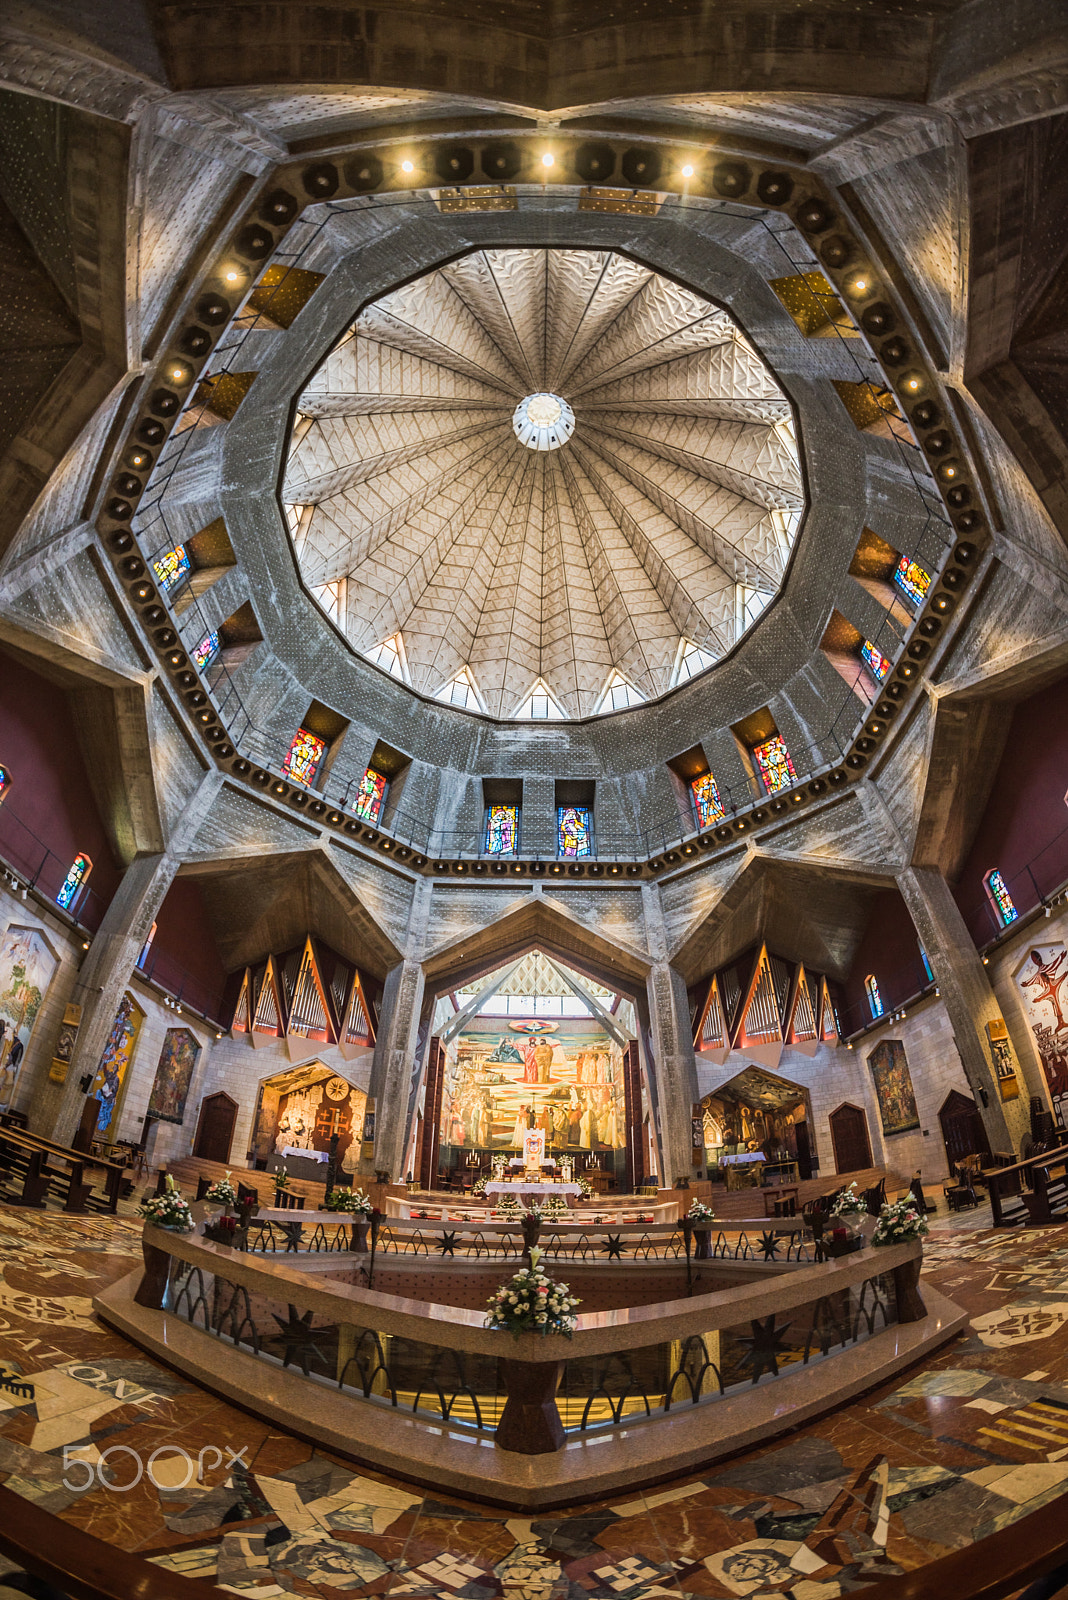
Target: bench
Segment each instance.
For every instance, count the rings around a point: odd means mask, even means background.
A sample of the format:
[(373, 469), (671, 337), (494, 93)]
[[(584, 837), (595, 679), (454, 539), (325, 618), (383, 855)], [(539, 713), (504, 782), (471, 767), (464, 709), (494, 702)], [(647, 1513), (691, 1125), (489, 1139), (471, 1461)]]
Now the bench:
[[(44, 1208), (50, 1193), (61, 1200), (64, 1212), (83, 1213), (92, 1202), (93, 1208), (115, 1212), (125, 1184), (127, 1193), (132, 1187), (125, 1178), (125, 1168), (119, 1164), (92, 1157), (23, 1130), (7, 1126), (0, 1129), (0, 1172), (22, 1184), (19, 1193), (3, 1195), (6, 1202)], [(102, 1169), (105, 1174), (104, 1193), (99, 1197), (85, 1175), (86, 1168)]]
[(1062, 1146), (1013, 1164), (985, 1169), (981, 1175), (987, 1181), (991, 1204), (993, 1227), (1052, 1223), (1068, 1217), (1068, 1146)]

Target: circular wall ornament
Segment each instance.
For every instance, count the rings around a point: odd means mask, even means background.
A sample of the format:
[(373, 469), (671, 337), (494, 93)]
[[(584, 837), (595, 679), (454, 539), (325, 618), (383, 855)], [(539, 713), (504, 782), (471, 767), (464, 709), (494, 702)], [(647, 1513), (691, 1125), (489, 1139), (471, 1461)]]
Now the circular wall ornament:
[(555, 451), (568, 441), (574, 432), (575, 422), (573, 411), (566, 401), (559, 396), (548, 392), (539, 392), (524, 396), (513, 413), (512, 424), (517, 439), (532, 451)]

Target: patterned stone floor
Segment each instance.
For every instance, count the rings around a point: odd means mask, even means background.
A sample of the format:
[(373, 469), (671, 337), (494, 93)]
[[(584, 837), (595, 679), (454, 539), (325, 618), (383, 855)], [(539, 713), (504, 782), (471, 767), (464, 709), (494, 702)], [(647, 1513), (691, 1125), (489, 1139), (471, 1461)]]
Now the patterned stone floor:
[[(100, 1286), (130, 1271), (137, 1260), (139, 1224), (128, 1219), (69, 1218), (5, 1209), (0, 1221), (0, 1480), (72, 1523), (167, 1566), (257, 1600), (281, 1595), (451, 1597), (457, 1600), (648, 1600), (659, 1595), (833, 1600), (875, 1578), (915, 1566), (1004, 1526), (1068, 1488), (1068, 1227), (999, 1234), (982, 1229), (983, 1215), (951, 1219), (928, 1239), (926, 1274), (973, 1315), (972, 1329), (920, 1369), (778, 1442), (664, 1487), (530, 1518), (421, 1492), (313, 1449), (205, 1394), (147, 1358), (93, 1319), (89, 1300)], [(155, 1450), (154, 1483), (138, 1469)]]

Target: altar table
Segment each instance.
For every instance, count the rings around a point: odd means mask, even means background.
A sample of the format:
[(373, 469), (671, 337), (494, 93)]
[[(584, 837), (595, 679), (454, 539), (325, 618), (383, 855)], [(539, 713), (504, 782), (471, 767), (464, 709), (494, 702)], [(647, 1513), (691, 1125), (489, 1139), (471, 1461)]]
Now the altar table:
[(486, 1184), (484, 1192), (486, 1196), (514, 1195), (520, 1197), (535, 1196), (543, 1199), (553, 1195), (580, 1195), (582, 1191), (577, 1183), (530, 1182), (514, 1183), (491, 1182)]

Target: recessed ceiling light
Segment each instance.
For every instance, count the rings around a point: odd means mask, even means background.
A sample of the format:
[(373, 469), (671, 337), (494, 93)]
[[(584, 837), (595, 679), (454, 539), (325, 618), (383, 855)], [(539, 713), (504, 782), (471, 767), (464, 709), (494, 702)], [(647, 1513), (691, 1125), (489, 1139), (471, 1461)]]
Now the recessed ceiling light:
[(547, 152), (542, 156), (542, 165), (548, 168), (554, 166), (554, 157), (551, 153)]
[(682, 177), (688, 179), (692, 177), (694, 172), (693, 166), (689, 164), (682, 166), (681, 173)]
[(407, 159), (401, 162), (402, 171), (411, 174), (414, 170), (414, 163), (410, 160)]

